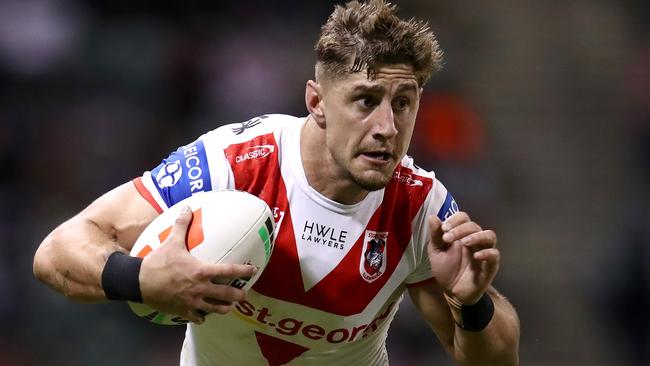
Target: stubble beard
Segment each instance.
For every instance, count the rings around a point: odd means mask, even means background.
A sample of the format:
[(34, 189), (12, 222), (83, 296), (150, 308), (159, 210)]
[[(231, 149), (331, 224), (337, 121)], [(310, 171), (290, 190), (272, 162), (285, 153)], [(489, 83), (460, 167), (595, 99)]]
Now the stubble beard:
[(392, 173), (393, 169), (390, 174), (386, 175), (378, 172), (373, 172), (372, 176), (364, 177), (362, 172), (362, 174), (355, 174), (352, 172), (350, 172), (350, 176), (353, 182), (358, 186), (364, 190), (369, 191), (376, 191), (385, 188), (389, 183), (392, 177)]
[(367, 170), (362, 168), (361, 171), (354, 171), (353, 162), (343, 162), (346, 161), (336, 154), (331, 154), (332, 157), (335, 164), (347, 171), (347, 176), (355, 185), (364, 190), (370, 192), (379, 190), (385, 188), (391, 181), (396, 165), (391, 168), (389, 173), (384, 173), (380, 171), (371, 169)]

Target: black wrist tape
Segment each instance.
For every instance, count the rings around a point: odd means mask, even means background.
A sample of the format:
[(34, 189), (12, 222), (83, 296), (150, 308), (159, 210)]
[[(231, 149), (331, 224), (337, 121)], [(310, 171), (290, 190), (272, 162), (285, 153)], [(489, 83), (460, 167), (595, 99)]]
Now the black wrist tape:
[(463, 323), (459, 324), (463, 330), (470, 331), (481, 331), (489, 324), (494, 314), (494, 305), (490, 296), (486, 292), (475, 305), (461, 305), (461, 312)]
[(110, 255), (103, 269), (101, 281), (106, 298), (110, 300), (126, 300), (134, 302), (142, 302), (139, 280), (139, 274), (142, 262), (142, 258), (132, 257), (120, 251), (116, 251)]

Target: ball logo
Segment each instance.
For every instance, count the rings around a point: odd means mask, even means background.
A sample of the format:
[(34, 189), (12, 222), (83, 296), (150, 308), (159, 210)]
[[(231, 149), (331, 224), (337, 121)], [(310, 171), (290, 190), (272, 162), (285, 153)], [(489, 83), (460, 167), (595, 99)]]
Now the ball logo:
[(381, 276), (385, 272), (387, 264), (387, 248), (386, 244), (388, 235), (388, 232), (379, 232), (368, 230), (365, 233), (363, 250), (363, 254), (360, 260), (360, 264), (359, 268), (362, 278), (368, 282), (372, 282)]
[[(203, 227), (202, 208), (200, 208), (192, 212), (193, 216), (192, 221), (188, 229), (186, 236), (186, 246), (189, 252), (190, 251), (203, 243), (205, 239)], [(159, 233), (157, 237), (158, 239), (158, 243), (150, 243), (153, 245), (146, 245), (135, 255), (138, 257), (143, 258), (165, 241), (169, 236), (171, 234), (172, 226), (168, 226)]]
[(285, 211), (281, 210), (280, 209), (280, 208), (276, 206), (272, 210), (273, 218), (275, 222), (275, 229), (273, 233), (274, 234), (274, 238), (276, 238), (280, 230), (281, 225), (283, 221), (285, 213)]
[(244, 153), (236, 156), (235, 161), (236, 163), (240, 163), (252, 159), (263, 158), (269, 155), (274, 152), (274, 145), (257, 145), (259, 146), (254, 146), (244, 149)]
[(156, 180), (160, 188), (165, 188), (174, 186), (180, 179), (182, 173), (182, 169), (181, 165), (179, 161), (172, 161), (166, 163), (160, 170), (156, 176)]

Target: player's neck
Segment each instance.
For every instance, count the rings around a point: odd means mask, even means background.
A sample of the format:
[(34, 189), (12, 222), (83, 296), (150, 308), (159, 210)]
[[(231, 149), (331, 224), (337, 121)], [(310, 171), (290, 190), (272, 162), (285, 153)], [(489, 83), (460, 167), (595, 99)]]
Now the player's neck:
[(300, 150), (303, 167), (307, 180), (308, 184), (314, 189), (324, 196), (334, 201), (344, 204), (354, 204), (359, 202), (367, 196), (368, 191), (358, 186), (349, 176), (334, 160), (329, 150), (326, 146), (326, 142), (325, 131), (320, 128), (310, 115), (302, 128), (300, 139)]

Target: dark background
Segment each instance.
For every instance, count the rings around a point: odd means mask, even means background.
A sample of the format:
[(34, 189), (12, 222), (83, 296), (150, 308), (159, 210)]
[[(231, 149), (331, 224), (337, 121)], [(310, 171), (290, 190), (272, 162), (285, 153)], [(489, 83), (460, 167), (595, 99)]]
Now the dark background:
[[(647, 1), (622, 0), (514, 1), (400, 1), (401, 15), (428, 20), (446, 54), (445, 69), (426, 86), (412, 151), (419, 165), (434, 170), (464, 208), (480, 223), (497, 231), (504, 261), (495, 285), (517, 306), (522, 322), (521, 365), (649, 365), (650, 218), (650, 7)], [(183, 328), (153, 326), (131, 315), (125, 303), (86, 305), (73, 303), (34, 280), (31, 271), (33, 254), (43, 237), (102, 193), (156, 166), (169, 152), (223, 123), (240, 122), (264, 113), (306, 114), (303, 85), (313, 75), (313, 44), (334, 3), (326, 1), (162, 1), (0, 0), (0, 291), (0, 365), (177, 365)], [(388, 344), (393, 365), (452, 365), (437, 341), (406, 302), (389, 333)]]

